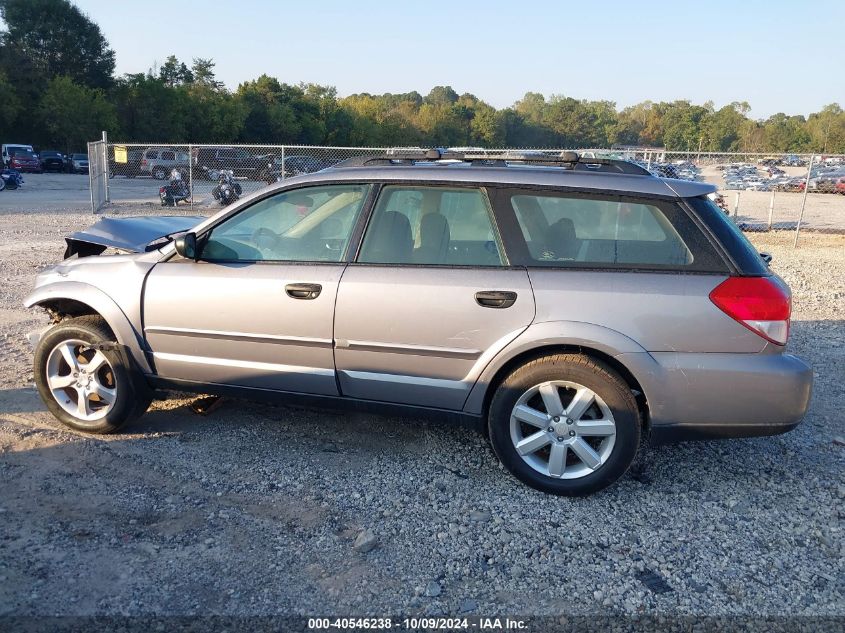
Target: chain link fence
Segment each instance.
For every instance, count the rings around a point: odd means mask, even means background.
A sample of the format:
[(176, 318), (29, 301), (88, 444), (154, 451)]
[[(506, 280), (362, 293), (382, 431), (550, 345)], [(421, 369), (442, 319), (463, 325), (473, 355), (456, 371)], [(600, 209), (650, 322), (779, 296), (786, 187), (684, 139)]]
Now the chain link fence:
[[(331, 147), (283, 145), (222, 145), (143, 143), (107, 143), (105, 139), (89, 144), (92, 210), (96, 212), (160, 212), (166, 214), (210, 215), (223, 207), (215, 195), (220, 173), (231, 170), (242, 196), (289, 177), (321, 170), (351, 157), (383, 154), (392, 148)], [(717, 186), (720, 204), (728, 211), (740, 227), (747, 231), (795, 230), (811, 231), (845, 233), (845, 155), (686, 152), (668, 151), (659, 148), (619, 147), (610, 149), (594, 148), (576, 150), (583, 154), (627, 159), (645, 167), (657, 176), (710, 182)], [(562, 150), (451, 148), (499, 157), (533, 152), (538, 156), (557, 154)], [(186, 196), (175, 201), (175, 206), (162, 206), (162, 188), (168, 187), (173, 179), (184, 180)]]
[(105, 133), (102, 140), (87, 143), (88, 152), (90, 189), (92, 210), (95, 213), (101, 210), (109, 201), (109, 184), (107, 164), (107, 157), (109, 153), (109, 147)]

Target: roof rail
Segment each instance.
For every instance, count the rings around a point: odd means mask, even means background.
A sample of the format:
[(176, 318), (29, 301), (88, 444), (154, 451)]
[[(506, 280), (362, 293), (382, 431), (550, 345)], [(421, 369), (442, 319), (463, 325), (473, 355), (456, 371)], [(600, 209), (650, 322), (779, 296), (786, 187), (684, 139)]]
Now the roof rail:
[(335, 164), (332, 168), (340, 168), (370, 166), (411, 165), (419, 162), (448, 164), (456, 162), (467, 162), (475, 166), (498, 166), (523, 165), (559, 167), (568, 170), (613, 172), (636, 175), (651, 175), (647, 169), (625, 160), (579, 156), (578, 152), (568, 151), (553, 153), (546, 153), (539, 151), (504, 150), (498, 151), (458, 152), (437, 149), (419, 150), (407, 150), (397, 149), (378, 156), (361, 156), (353, 157)]

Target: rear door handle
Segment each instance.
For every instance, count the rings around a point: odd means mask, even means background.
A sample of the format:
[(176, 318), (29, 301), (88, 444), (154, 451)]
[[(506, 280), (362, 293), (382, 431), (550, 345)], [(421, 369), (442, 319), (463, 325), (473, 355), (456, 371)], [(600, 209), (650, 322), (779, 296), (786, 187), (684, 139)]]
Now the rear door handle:
[(321, 284), (303, 283), (293, 283), (285, 285), (285, 290), (288, 296), (292, 298), (306, 300), (311, 300), (316, 298), (320, 295), (322, 288)]
[(517, 293), (509, 291), (480, 291), (475, 294), (475, 299), (478, 304), (483, 307), (501, 309), (511, 307), (515, 302), (517, 298)]

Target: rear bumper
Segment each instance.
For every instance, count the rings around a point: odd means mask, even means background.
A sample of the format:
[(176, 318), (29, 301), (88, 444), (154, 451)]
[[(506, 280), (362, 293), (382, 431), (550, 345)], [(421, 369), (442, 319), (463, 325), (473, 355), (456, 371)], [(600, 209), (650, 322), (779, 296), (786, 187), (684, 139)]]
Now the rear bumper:
[(619, 357), (641, 382), (649, 406), (651, 440), (658, 443), (695, 439), (705, 439), (775, 435), (789, 431), (799, 424), (809, 407), (813, 378), (812, 370), (804, 361), (790, 354), (728, 354), (653, 353), (649, 354), (624, 354)]

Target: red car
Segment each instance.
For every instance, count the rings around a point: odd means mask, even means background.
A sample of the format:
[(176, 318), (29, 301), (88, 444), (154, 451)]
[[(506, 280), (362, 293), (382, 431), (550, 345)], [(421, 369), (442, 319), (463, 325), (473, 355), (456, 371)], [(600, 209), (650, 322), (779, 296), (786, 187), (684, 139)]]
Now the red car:
[(15, 151), (12, 155), (9, 161), (9, 167), (22, 172), (42, 173), (43, 171), (40, 161), (32, 152), (26, 151)]
[(835, 192), (841, 194), (845, 195), (845, 177), (840, 177), (837, 181), (835, 185)]

